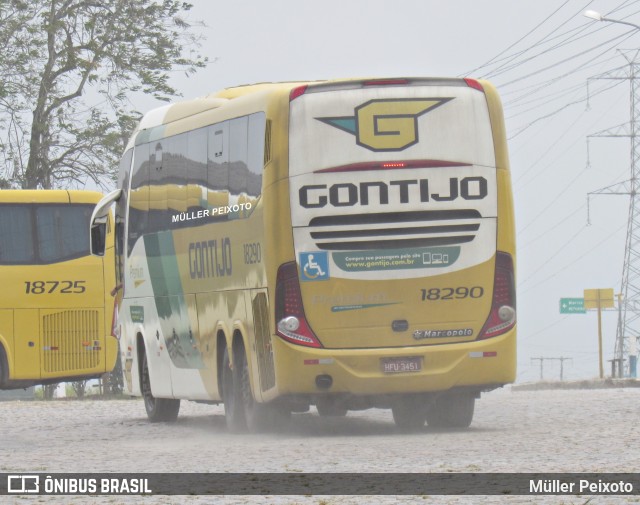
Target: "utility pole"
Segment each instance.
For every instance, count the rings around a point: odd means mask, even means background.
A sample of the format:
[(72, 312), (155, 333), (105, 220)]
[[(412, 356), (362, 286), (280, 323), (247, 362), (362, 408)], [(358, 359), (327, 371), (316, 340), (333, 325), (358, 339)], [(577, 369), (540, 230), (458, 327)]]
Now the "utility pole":
[(640, 130), (640, 50), (620, 52), (627, 61), (627, 65), (602, 74), (594, 79), (603, 79), (628, 80), (630, 84), (630, 122), (593, 134), (588, 137), (628, 137), (630, 141), (630, 179), (589, 193), (587, 198), (597, 195), (626, 195), (630, 197), (621, 286), (622, 297), (617, 325), (614, 358), (620, 363), (624, 363), (624, 358), (635, 344), (640, 335), (640, 197), (638, 193), (640, 178), (640, 138), (637, 134)]
[(572, 358), (562, 357), (562, 356), (558, 358), (548, 358), (551, 359), (560, 361), (560, 381), (563, 381), (563, 367), (564, 361), (569, 360), (573, 361), (572, 360)]

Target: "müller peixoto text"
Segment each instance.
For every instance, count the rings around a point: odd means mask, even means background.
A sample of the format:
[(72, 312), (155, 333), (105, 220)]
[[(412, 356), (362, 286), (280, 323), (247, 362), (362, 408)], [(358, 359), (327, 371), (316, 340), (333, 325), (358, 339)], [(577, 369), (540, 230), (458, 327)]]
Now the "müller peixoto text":
[(596, 481), (585, 479), (580, 479), (572, 481), (557, 479), (530, 479), (529, 492), (533, 494), (634, 494), (634, 484), (622, 480), (613, 482), (605, 481), (599, 479)]

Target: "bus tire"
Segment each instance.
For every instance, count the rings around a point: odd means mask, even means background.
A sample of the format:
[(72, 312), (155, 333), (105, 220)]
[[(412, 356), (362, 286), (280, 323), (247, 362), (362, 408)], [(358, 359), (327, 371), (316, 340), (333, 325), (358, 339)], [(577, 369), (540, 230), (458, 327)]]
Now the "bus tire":
[(175, 422), (178, 416), (180, 405), (180, 400), (176, 399), (155, 398), (151, 391), (149, 373), (146, 352), (143, 352), (142, 359), (141, 388), (146, 412), (149, 419), (152, 423), (159, 422)]
[(273, 431), (280, 429), (286, 425), (290, 417), (290, 411), (286, 410), (274, 404), (268, 404), (260, 403), (256, 401), (252, 392), (247, 359), (244, 347), (240, 346), (237, 353), (238, 373), (238, 382), (240, 385), (243, 411), (246, 422), (247, 428), (250, 433), (257, 433)]
[(0, 388), (4, 388), (9, 379), (8, 361), (6, 355), (3, 345), (0, 345)]
[(392, 413), (394, 422), (397, 428), (403, 431), (418, 431), (424, 426), (426, 417), (426, 409), (425, 405), (413, 397), (408, 396), (397, 399), (392, 406)]
[(446, 393), (436, 399), (427, 411), (426, 420), (429, 427), (434, 428), (468, 428), (472, 421), (474, 413), (475, 403), (475, 395), (468, 393)]
[(224, 349), (222, 364), (222, 395), (224, 406), (226, 426), (229, 431), (235, 433), (242, 433), (247, 431), (247, 425), (242, 404), (241, 391), (239, 386), (237, 368), (237, 362), (235, 368), (232, 367), (229, 355), (229, 351), (226, 346)]

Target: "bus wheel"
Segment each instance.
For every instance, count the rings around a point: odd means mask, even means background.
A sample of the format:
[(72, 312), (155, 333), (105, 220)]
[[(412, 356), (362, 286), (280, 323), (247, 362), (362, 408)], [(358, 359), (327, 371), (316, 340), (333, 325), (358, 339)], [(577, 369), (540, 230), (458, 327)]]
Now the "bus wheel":
[(239, 381), (242, 399), (242, 405), (248, 430), (252, 433), (256, 433), (280, 429), (285, 426), (290, 417), (290, 411), (282, 408), (273, 404), (264, 404), (255, 401), (251, 388), (248, 366), (245, 350), (241, 347), (238, 352), (238, 367)]
[(439, 397), (430, 407), (427, 412), (426, 419), (428, 426), (434, 428), (465, 428), (469, 427), (473, 419), (475, 403), (475, 395), (467, 393), (448, 393)]
[(412, 397), (404, 397), (397, 400), (392, 406), (392, 413), (395, 424), (401, 431), (416, 431), (422, 428), (425, 424), (426, 412), (426, 407), (424, 404)]
[(176, 399), (172, 399), (156, 398), (152, 395), (146, 353), (143, 353), (142, 373), (141, 382), (141, 386), (146, 412), (148, 417), (151, 422), (175, 422), (179, 413), (180, 405), (180, 400)]
[(0, 345), (0, 388), (4, 387), (9, 377), (9, 372), (7, 362), (6, 354), (4, 349), (2, 345)]
[[(247, 425), (243, 408), (241, 391), (237, 378), (238, 374), (231, 366), (228, 348), (224, 349), (222, 368), (222, 391), (227, 429), (231, 432), (240, 433), (247, 431)], [(237, 369), (238, 363), (235, 364)]]

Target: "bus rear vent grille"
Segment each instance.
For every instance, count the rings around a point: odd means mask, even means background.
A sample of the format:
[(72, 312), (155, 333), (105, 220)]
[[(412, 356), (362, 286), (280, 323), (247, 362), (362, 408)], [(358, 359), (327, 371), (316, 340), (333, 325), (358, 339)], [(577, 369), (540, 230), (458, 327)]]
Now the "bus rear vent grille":
[(84, 370), (93, 369), (99, 365), (102, 351), (100, 342), (99, 323), (99, 312), (95, 310), (71, 310), (46, 315), (42, 317), (43, 331), (44, 372), (61, 372), (75, 370)]
[(481, 215), (477, 210), (445, 210), (443, 211), (420, 211), (328, 216), (314, 217), (309, 224), (310, 236), (313, 240), (317, 249), (323, 250), (346, 251), (459, 245), (473, 241), (480, 227)]
[(271, 338), (269, 330), (269, 321), (266, 295), (263, 293), (258, 293), (253, 301), (253, 310), (254, 326), (259, 372), (261, 390), (266, 391), (275, 386), (275, 376), (273, 354)]

